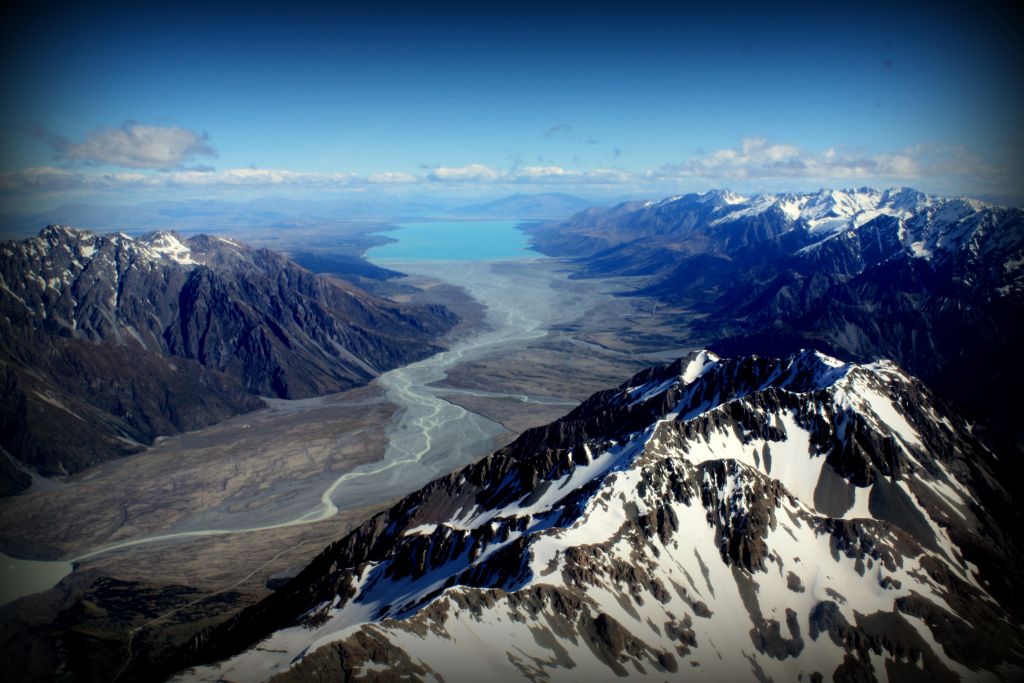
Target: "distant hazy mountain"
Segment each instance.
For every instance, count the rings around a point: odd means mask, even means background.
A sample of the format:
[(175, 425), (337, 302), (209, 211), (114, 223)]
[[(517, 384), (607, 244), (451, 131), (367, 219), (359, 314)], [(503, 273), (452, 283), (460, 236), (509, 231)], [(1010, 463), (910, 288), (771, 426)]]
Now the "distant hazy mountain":
[(361, 257), (341, 254), (300, 251), (292, 251), (288, 255), (293, 261), (314, 273), (327, 273), (349, 278), (368, 278), (372, 280), (384, 280), (402, 275), (398, 271), (382, 268), (373, 264)]
[(595, 202), (571, 195), (559, 193), (546, 193), (542, 194), (518, 194), (488, 202), (461, 207), (453, 210), (452, 215), (487, 218), (532, 219), (547, 219), (568, 216), (593, 206)]
[(245, 232), (255, 229), (321, 225), (326, 222), (349, 221), (396, 221), (428, 217), (453, 216), (468, 218), (549, 219), (566, 217), (595, 205), (592, 201), (565, 194), (551, 193), (533, 195), (519, 194), (483, 203), (464, 205), (465, 200), (427, 196), (409, 196), (345, 197), (333, 200), (295, 199), (267, 197), (240, 202), (215, 200), (160, 201), (114, 206), (81, 203), (67, 204), (38, 214), (23, 216), (0, 216), (0, 237), (23, 238), (34, 235), (39, 226), (55, 224), (70, 225), (101, 232), (121, 230), (136, 234), (147, 231), (174, 230), (188, 232)]
[[(343, 390), (367, 382), (381, 372), (435, 353), (431, 340), (454, 325), (455, 319), (445, 308), (400, 305), (373, 296), (345, 282), (317, 276), (270, 250), (255, 250), (227, 239), (201, 235), (185, 240), (173, 233), (157, 232), (134, 239), (122, 234), (101, 235), (52, 225), (36, 238), (0, 243), (0, 447), (44, 475), (71, 473), (105, 459), (137, 451), (159, 435), (197, 428), (262, 405), (255, 395), (295, 399)], [(11, 492), (27, 482), (2, 458), (4, 479), (0, 491)]]
[(299, 200), (283, 198), (261, 198), (243, 202), (232, 202), (217, 200), (162, 201), (120, 206), (109, 206), (80, 203), (64, 205), (35, 215), (1, 217), (0, 232), (7, 237), (28, 237), (36, 231), (38, 226), (53, 224), (73, 225), (102, 232), (124, 230), (135, 234), (146, 231), (164, 230), (197, 231), (244, 231), (256, 228), (301, 226), (322, 224), (326, 221), (378, 221), (415, 217), (444, 215), (458, 203), (454, 200), (441, 201), (435, 198), (410, 196), (369, 198), (353, 197), (334, 200)]
[(782, 359), (751, 357), (724, 359), (703, 351), (636, 376), (616, 389), (595, 394), (558, 422), (528, 431), (498, 453), (429, 484), (330, 546), (278, 592), (201, 635), (168, 667), (209, 662), (173, 680), (343, 680), (544, 681), (687, 680), (734, 681), (1015, 680), (1024, 667), (1021, 596), (1013, 579), (1021, 558), (1019, 525), (1011, 504), (1012, 484), (995, 479), (992, 455), (974, 439), (962, 419), (890, 362), (850, 365), (810, 351)]
[(657, 202), (635, 202), (585, 211), (567, 220), (531, 227), (535, 247), (544, 253), (577, 258), (589, 274), (641, 275), (650, 283), (640, 293), (684, 306), (701, 315), (693, 326), (699, 339), (719, 340), (714, 347), (727, 353), (784, 353), (807, 345), (860, 361), (891, 357), (945, 395), (957, 398), (978, 417), (1010, 418), (1013, 390), (1024, 383), (1024, 364), (1011, 361), (1024, 343), (1024, 210), (997, 207), (968, 198), (942, 198), (903, 188), (881, 191), (864, 189), (746, 197), (724, 190), (673, 197)]
[[(41, 213), (9, 220), (13, 224), (4, 227), (8, 233), (17, 230), (24, 232), (37, 230), (40, 225), (74, 225), (80, 228), (103, 232), (122, 230), (136, 234), (147, 231), (168, 230), (217, 230), (235, 227), (260, 227), (282, 220), (287, 216), (298, 218), (309, 214), (304, 208), (285, 201), (261, 204), (253, 202), (240, 203), (211, 200), (197, 200), (187, 202), (159, 201), (128, 205), (96, 205), (84, 203), (67, 204)], [(29, 235), (21, 234), (12, 236), (25, 237)]]

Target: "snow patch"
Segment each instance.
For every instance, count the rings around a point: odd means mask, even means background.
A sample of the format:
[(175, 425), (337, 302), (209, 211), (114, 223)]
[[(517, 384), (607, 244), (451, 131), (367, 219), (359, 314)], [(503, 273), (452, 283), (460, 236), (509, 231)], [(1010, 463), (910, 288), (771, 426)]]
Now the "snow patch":
[(192, 258), (190, 247), (175, 236), (174, 234), (166, 232), (159, 232), (148, 243), (150, 250), (164, 257), (183, 265), (195, 265), (199, 263)]

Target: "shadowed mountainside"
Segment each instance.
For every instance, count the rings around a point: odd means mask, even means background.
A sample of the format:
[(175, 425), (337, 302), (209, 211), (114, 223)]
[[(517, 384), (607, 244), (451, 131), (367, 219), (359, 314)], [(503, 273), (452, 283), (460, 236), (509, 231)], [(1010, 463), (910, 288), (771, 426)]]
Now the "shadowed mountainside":
[(806, 346), (859, 362), (889, 357), (988, 426), (1014, 424), (1015, 402), (1009, 394), (1024, 382), (1024, 365), (1012, 359), (1024, 340), (1024, 212), (961, 197), (945, 199), (902, 187), (881, 191), (865, 188), (800, 194), (767, 194), (746, 198), (726, 190), (672, 197), (656, 202), (634, 202), (584, 211), (565, 221), (529, 226), (535, 247), (545, 254), (572, 258), (583, 267), (583, 276), (643, 276), (638, 292), (701, 314), (691, 325), (693, 336), (723, 353), (789, 353)]
[[(122, 234), (100, 235), (52, 225), (35, 238), (3, 243), (0, 251), (0, 445), (13, 458), (45, 476), (75, 472), (103, 460), (136, 452), (160, 435), (195, 429), (263, 405), (257, 397), (304, 398), (342, 390), (366, 383), (383, 371), (420, 359), (439, 350), (431, 342), (454, 325), (456, 317), (442, 307), (400, 305), (369, 294), (341, 280), (317, 276), (269, 249), (252, 249), (228, 239), (199, 235), (184, 241), (172, 233), (154, 233), (135, 239)], [(10, 493), (26, 486), (29, 478), (15, 463), (4, 457), (2, 492)]]
[(698, 679), (871, 680), (884, 671), (891, 680), (917, 673), (942, 681), (987, 674), (1012, 678), (1021, 671), (1021, 600), (1005, 567), (1020, 564), (1019, 529), (1007, 489), (993, 476), (994, 457), (960, 426), (964, 420), (889, 361), (855, 366), (811, 351), (780, 359), (749, 357), (725, 359), (700, 351), (665, 367), (646, 370), (617, 388), (596, 394), (554, 424), (526, 431), (515, 443), (466, 468), (436, 480), (332, 545), (278, 592), (198, 637), (166, 667), (218, 662), (182, 673), (180, 680), (305, 680), (314, 675), (361, 681), (440, 675), (447, 681), (474, 681), (483, 666), (503, 680), (530, 680), (542, 671), (546, 680), (615, 680), (627, 674), (659, 681), (681, 670)]

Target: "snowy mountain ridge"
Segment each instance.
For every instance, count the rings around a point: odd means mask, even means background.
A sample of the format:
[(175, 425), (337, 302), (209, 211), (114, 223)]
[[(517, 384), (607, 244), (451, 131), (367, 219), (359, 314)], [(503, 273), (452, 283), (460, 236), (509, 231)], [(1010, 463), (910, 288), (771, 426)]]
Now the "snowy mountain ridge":
[[(198, 235), (185, 239), (175, 233), (159, 232), (133, 238), (121, 233), (102, 235), (51, 224), (32, 239), (0, 242), (0, 400), (0, 447), (43, 476), (68, 474), (110, 458), (137, 452), (156, 437), (198, 428), (264, 405), (255, 395), (289, 398), (316, 396), (365, 383), (384, 370), (427, 356), (439, 348), (430, 343), (456, 323), (453, 315), (442, 307), (401, 304), (382, 299), (341, 280), (315, 275), (274, 251), (252, 248), (218, 236)], [(0, 496), (24, 489), (31, 480), (5, 460), (0, 461)]]
[(801, 348), (815, 348), (840, 357), (865, 362), (889, 357), (988, 428), (1010, 426), (1019, 442), (1007, 389), (1024, 383), (1023, 365), (990, 363), (987, 359), (1011, 356), (1024, 342), (1024, 209), (995, 206), (964, 197), (943, 198), (908, 188), (863, 189), (743, 196), (724, 190), (678, 196), (647, 204), (633, 203), (585, 211), (565, 221), (529, 226), (535, 248), (547, 255), (567, 258), (582, 268), (578, 277), (628, 276), (636, 283), (634, 293), (701, 316), (685, 316), (691, 338), (729, 355), (756, 353), (787, 354)]
[[(146, 347), (158, 346), (158, 340), (149, 338), (148, 330), (140, 330), (118, 319), (122, 296), (137, 277), (155, 277), (165, 282), (175, 276), (157, 273), (162, 269), (179, 267), (186, 271), (214, 260), (217, 250), (234, 250), (241, 259), (242, 248), (231, 240), (201, 236), (186, 240), (171, 232), (154, 232), (135, 238), (124, 233), (98, 234), (60, 225), (51, 225), (43, 229), (39, 236), (19, 242), (6, 242), (0, 245), (0, 287), (22, 305), (28, 315), (65, 328), (65, 334), (95, 339), (110, 335), (120, 338), (130, 336)], [(15, 267), (1, 261), (22, 262)]]
[(998, 567), (1017, 556), (1011, 537), (995, 521), (1008, 496), (990, 472), (990, 456), (922, 386), (890, 363), (847, 364), (811, 351), (776, 360), (757, 357), (726, 359), (701, 351), (665, 367), (646, 371), (614, 390), (598, 393), (556, 423), (526, 432), (510, 446), (413, 494), (330, 547), (282, 590), (195, 641), (187, 662), (221, 662), (185, 671), (182, 680), (302, 680), (314, 674), (375, 681), (403, 676), (476, 681), (483, 666), (501, 680), (613, 680), (622, 675), (659, 680), (682, 669), (697, 679), (895, 680), (912, 674), (947, 680), (1001, 680), (1021, 673), (1019, 609)]
[(926, 194), (911, 188), (895, 187), (882, 190), (864, 187), (855, 189), (825, 189), (811, 193), (763, 193), (748, 198), (727, 190), (713, 190), (695, 195), (679, 195), (655, 202), (646, 202), (643, 208), (655, 211), (670, 211), (684, 200), (695, 201), (713, 209), (706, 222), (711, 226), (721, 226), (756, 217), (775, 217), (791, 225), (791, 229), (803, 228), (808, 231), (816, 244), (840, 233), (854, 231), (878, 217), (893, 217), (910, 230), (900, 230), (906, 246), (917, 256), (930, 258), (935, 248), (952, 249), (960, 245), (957, 241), (948, 239), (950, 227), (986, 211), (1000, 211), (997, 207), (982, 201), (965, 197), (947, 198)]

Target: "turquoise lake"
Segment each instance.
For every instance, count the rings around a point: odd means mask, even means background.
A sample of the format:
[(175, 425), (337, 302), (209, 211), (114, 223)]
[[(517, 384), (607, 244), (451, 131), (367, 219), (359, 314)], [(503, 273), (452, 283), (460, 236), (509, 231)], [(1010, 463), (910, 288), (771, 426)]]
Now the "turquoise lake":
[(395, 230), (375, 234), (398, 240), (366, 251), (366, 257), (374, 261), (463, 261), (504, 260), (539, 257), (538, 253), (528, 248), (528, 236), (514, 227), (524, 222), (516, 220), (489, 220), (485, 221), (431, 221), (403, 223)]

